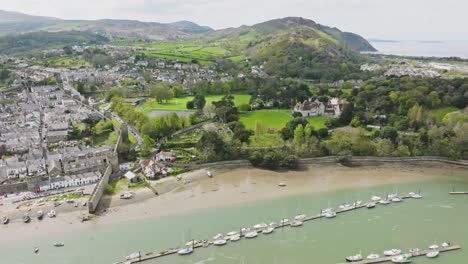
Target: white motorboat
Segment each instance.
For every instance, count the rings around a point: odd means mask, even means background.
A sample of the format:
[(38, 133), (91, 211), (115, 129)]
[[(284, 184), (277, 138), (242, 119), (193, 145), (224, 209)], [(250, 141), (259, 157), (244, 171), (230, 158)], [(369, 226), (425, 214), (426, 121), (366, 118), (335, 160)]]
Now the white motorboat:
[(353, 204), (356, 206), (358, 206), (362, 204), (362, 201), (357, 201)]
[(191, 241), (190, 241), (185, 244), (186, 247), (192, 247), (194, 245), (199, 243), (199, 241), (195, 240)]
[(324, 214), (324, 217), (327, 218), (332, 218), (336, 217), (337, 213), (336, 215), (336, 212), (332, 211), (330, 212), (328, 212)]
[(330, 212), (334, 212), (335, 211), (334, 208), (328, 208), (323, 210), (322, 209), (322, 213), (323, 217), (326, 213)]
[(269, 234), (273, 232), (274, 230), (274, 228), (272, 227), (268, 227), (262, 230), (263, 235), (264, 234)]
[(347, 262), (353, 262), (362, 261), (363, 259), (362, 255), (360, 254), (356, 254), (358, 255), (349, 256), (345, 258)]
[(52, 209), (53, 210), (50, 210), (47, 214), (49, 218), (57, 217), (56, 216), (56, 211)]
[(434, 258), (438, 256), (439, 255), (439, 251), (432, 251), (430, 252), (429, 252), (425, 255), (429, 258)]
[(298, 220), (302, 220), (306, 218), (306, 215), (305, 214), (301, 214), (301, 215), (294, 216), (296, 217), (293, 219)]
[(431, 250), (435, 250), (439, 249), (439, 245), (435, 244), (434, 245), (430, 245), (429, 248)]
[(250, 230), (250, 228), (241, 228), (241, 233), (249, 232)]
[(412, 261), (410, 256), (405, 254), (403, 255), (401, 255), (393, 257), (391, 260), (393, 263), (410, 263)]
[(384, 251), (384, 255), (387, 256), (394, 256), (399, 255), (401, 254), (401, 250), (397, 249), (392, 249), (390, 250)]
[(126, 260), (130, 260), (135, 259), (140, 257), (142, 255), (138, 252), (135, 252), (131, 254), (127, 256), (126, 255)]
[(217, 239), (219, 240), (215, 240), (213, 243), (214, 245), (221, 246), (226, 244), (228, 242), (224, 239)]
[(339, 209), (344, 210), (351, 208), (352, 208), (352, 205), (351, 205), (347, 203), (341, 205), (340, 204)]
[(450, 242), (444, 242), (440, 245), (444, 248), (449, 247), (451, 245)]
[(177, 253), (180, 255), (186, 255), (190, 254), (194, 251), (192, 247), (186, 247), (182, 249), (180, 249)]
[(375, 202), (380, 201), (382, 198), (378, 196), (374, 196), (370, 198), (372, 199), (371, 200)]
[(273, 222), (272, 222), (268, 224), (270, 225), (268, 226), (274, 227), (278, 225), (277, 223)]
[(409, 252), (412, 253), (416, 253), (420, 251), (420, 249), (418, 248), (413, 248), (409, 249)]
[(64, 243), (62, 242), (56, 242), (55, 244), (54, 242), (54, 247), (63, 247), (64, 245)]
[(387, 194), (387, 199), (391, 200), (392, 199), (398, 196), (397, 194), (393, 193), (388, 195)]
[(239, 234), (237, 233), (239, 232), (233, 231), (230, 232), (225, 235), (230, 236), (234, 236)]
[(246, 235), (245, 233), (245, 238), (253, 238), (257, 237), (258, 233), (254, 231), (250, 232), (249, 231)]
[(268, 225), (265, 223), (262, 223), (254, 225), (254, 229), (262, 229), (267, 227)]
[(381, 200), (380, 199), (379, 204), (386, 205), (390, 204), (390, 201), (388, 200)]
[(125, 192), (124, 193), (120, 195), (120, 199), (128, 199), (126, 200), (133, 198), (133, 194), (130, 192), (127, 191)]
[(44, 214), (42, 210), (40, 210), (36, 213), (36, 217), (40, 220), (43, 218)]
[(283, 225), (289, 222), (289, 219), (285, 219), (287, 218), (283, 219), (280, 221), (280, 224)]
[(367, 259), (374, 260), (372, 259), (377, 259), (381, 256), (377, 254), (371, 254), (367, 256)]
[(233, 242), (241, 240), (240, 239), (240, 235), (235, 235), (233, 236), (232, 236), (228, 239)]
[(412, 197), (413, 196), (417, 194), (414, 192), (409, 192), (408, 195)]
[(297, 221), (292, 221), (290, 224), (291, 227), (298, 227), (303, 225), (303, 222), (301, 221), (295, 220)]
[(397, 197), (392, 198), (391, 201), (394, 202), (400, 202), (403, 200), (401, 198), (397, 196)]
[(368, 209), (375, 208), (376, 204), (373, 202), (371, 202), (366, 205), (366, 206)]
[(213, 239), (215, 240), (219, 240), (224, 238), (224, 235), (222, 234), (218, 234), (214, 236)]
[(416, 199), (421, 199), (422, 197), (422, 195), (418, 194), (415, 194), (410, 196), (413, 198)]

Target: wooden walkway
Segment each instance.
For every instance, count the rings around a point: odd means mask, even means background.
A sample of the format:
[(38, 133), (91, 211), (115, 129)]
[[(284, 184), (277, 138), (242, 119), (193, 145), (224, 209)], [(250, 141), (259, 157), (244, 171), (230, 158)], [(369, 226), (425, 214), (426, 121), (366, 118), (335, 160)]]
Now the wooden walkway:
[(464, 192), (458, 192), (452, 191), (454, 192), (450, 192), (449, 194), (454, 195), (468, 195), (468, 191)]
[[(128, 260), (114, 263), (115, 264), (130, 264), (137, 263), (152, 259), (158, 258), (175, 254), (177, 254), (180, 249), (183, 249), (183, 247), (179, 248), (174, 248), (170, 249), (160, 252), (150, 252), (145, 254), (141, 254), (140, 257), (133, 258)], [(335, 209), (336, 215), (352, 211), (359, 209), (366, 208), (368, 204), (373, 202), (371, 202), (356, 204), (356, 202), (349, 207), (344, 209)], [(210, 241), (194, 243), (194, 249), (201, 248), (205, 248), (213, 245), (214, 240)], [(301, 220), (299, 220), (305, 223), (309, 221), (316, 220), (322, 218), (326, 218), (322, 213), (314, 216), (309, 216)], [(278, 229), (288, 227), (293, 220), (289, 220), (291, 221), (284, 223), (280, 223), (272, 227)], [(256, 229), (252, 227), (249, 232), (239, 233), (240, 237), (244, 237), (245, 233), (256, 231), (260, 234), (264, 228), (260, 228)], [(413, 197), (409, 195), (404, 195), (406, 196), (401, 196), (401, 199), (410, 199)], [(225, 235), (223, 238), (229, 242), (230, 236)], [(377, 262), (361, 262), (364, 263), (379, 263)], [(392, 204), (397, 204), (397, 202), (392, 202)], [(380, 206), (386, 206), (385, 204)]]
[[(452, 251), (456, 250), (461, 249), (461, 245), (454, 245), (452, 246), (446, 247), (442, 247), (437, 250), (433, 250), (427, 249), (425, 250), (421, 250), (415, 253), (406, 253), (407, 254), (413, 257), (426, 256), (426, 254), (432, 251), (439, 251), (440, 253)], [(377, 259), (369, 260), (370, 259), (356, 262), (352, 262), (352, 263), (359, 264), (368, 264), (379, 263), (390, 262), (393, 257), (396, 257), (394, 256), (386, 256)], [(347, 264), (345, 263), (340, 263), (343, 264)], [(406, 254), (405, 253), (401, 253), (404, 254)]]

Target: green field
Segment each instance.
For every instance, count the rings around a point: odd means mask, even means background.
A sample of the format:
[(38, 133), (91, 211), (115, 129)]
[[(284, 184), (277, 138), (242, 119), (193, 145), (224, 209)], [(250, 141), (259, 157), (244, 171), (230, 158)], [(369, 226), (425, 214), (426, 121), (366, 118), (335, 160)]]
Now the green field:
[[(140, 112), (147, 113), (153, 110), (170, 110), (177, 111), (187, 110), (186, 105), (187, 102), (193, 100), (194, 96), (188, 96), (181, 98), (173, 98), (166, 103), (159, 104), (156, 100), (152, 99), (148, 100), (137, 108)], [(244, 104), (248, 104), (250, 99), (250, 95), (246, 94), (239, 94), (234, 96), (234, 101), (237, 106)], [(219, 101), (225, 96), (221, 95), (210, 95), (205, 97), (207, 105), (212, 103), (214, 101)]]
[(177, 60), (181, 62), (188, 63), (196, 60), (200, 64), (204, 65), (213, 63), (215, 58), (226, 57), (230, 52), (216, 44), (206, 45), (199, 44), (193, 43), (189, 44), (171, 43), (164, 43), (158, 44), (143, 45), (152, 49), (150, 50), (146, 50), (142, 53), (148, 56), (167, 59), (172, 60)]
[(454, 107), (443, 107), (445, 108), (434, 109), (436, 110), (431, 110), (431, 114), (433, 114), (438, 122), (441, 122), (445, 116), (447, 114), (451, 112), (457, 111), (460, 110)]
[(240, 120), (246, 127), (248, 129), (256, 130), (256, 125), (258, 121), (261, 124), (267, 129), (282, 129), (288, 121), (290, 121), (292, 117), (292, 110), (257, 110), (259, 111), (247, 112), (241, 113), (241, 117)]
[(326, 123), (330, 118), (328, 117), (319, 116), (315, 117), (308, 117), (307, 120), (314, 128), (314, 130), (319, 130), (317, 129), (325, 128), (326, 127)]
[(67, 68), (76, 67), (91, 66), (91, 64), (87, 61), (83, 59), (79, 59), (66, 57), (60, 57), (58, 58), (50, 59), (46, 61), (40, 61), (36, 63), (42, 65), (47, 65), (53, 67), (63, 67)]

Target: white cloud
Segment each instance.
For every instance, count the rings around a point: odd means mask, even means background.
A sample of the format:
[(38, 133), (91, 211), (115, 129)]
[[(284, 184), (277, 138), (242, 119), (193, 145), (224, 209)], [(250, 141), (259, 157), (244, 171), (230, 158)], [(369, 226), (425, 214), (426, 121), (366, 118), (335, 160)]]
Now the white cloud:
[(128, 0), (0, 0), (0, 9), (11, 10), (37, 15), (51, 16), (70, 19), (96, 19), (105, 18), (134, 19), (146, 21), (169, 22), (181, 20), (188, 20), (216, 28), (221, 28), (237, 26), (244, 24), (253, 24), (270, 19), (288, 16), (300, 16), (314, 20), (319, 23), (337, 27), (343, 30), (355, 32), (364, 36), (391, 39), (420, 39), (437, 40), (464, 39), (468, 38), (468, 18), (464, 13), (468, 8), (468, 2), (455, 0), (301, 0)]

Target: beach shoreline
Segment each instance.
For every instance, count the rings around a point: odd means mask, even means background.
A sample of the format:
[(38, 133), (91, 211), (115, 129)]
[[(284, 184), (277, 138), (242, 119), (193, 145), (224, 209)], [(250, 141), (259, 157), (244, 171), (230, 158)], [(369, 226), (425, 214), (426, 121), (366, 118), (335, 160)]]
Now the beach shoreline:
[[(34, 219), (29, 224), (22, 223), (21, 219), (16, 219), (11, 223), (0, 228), (4, 238), (16, 240), (49, 234), (57, 234), (75, 231), (84, 228), (95, 228), (102, 225), (163, 217), (188, 213), (203, 209), (233, 206), (254, 202), (310, 193), (329, 192), (343, 189), (378, 186), (388, 184), (398, 184), (436, 179), (446, 177), (456, 180), (461, 180), (468, 176), (466, 167), (444, 164), (439, 162), (391, 163), (379, 163), (374, 162), (356, 167), (349, 167), (338, 164), (310, 164), (301, 170), (293, 171), (271, 171), (251, 167), (232, 169), (222, 169), (210, 170), (214, 176), (210, 179), (204, 170), (199, 170), (183, 174), (183, 180), (190, 180), (190, 183), (185, 184), (162, 195), (157, 196), (149, 189), (136, 190), (134, 199), (127, 200), (121, 200), (118, 195), (110, 196), (104, 196), (97, 215), (87, 222), (81, 222), (80, 217), (88, 213), (85, 207), (69, 211), (64, 208), (57, 208), (58, 218), (46, 218), (41, 221)], [(285, 183), (286, 187), (279, 187), (278, 183)]]

